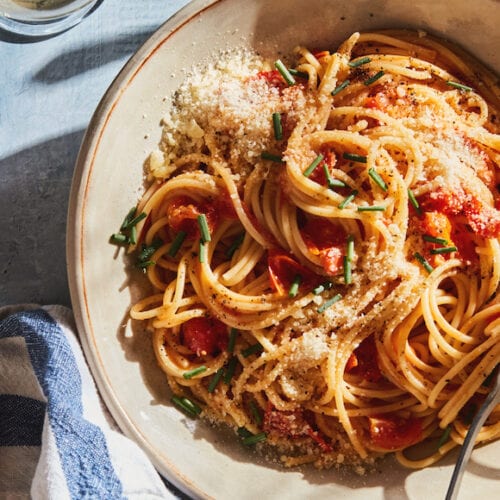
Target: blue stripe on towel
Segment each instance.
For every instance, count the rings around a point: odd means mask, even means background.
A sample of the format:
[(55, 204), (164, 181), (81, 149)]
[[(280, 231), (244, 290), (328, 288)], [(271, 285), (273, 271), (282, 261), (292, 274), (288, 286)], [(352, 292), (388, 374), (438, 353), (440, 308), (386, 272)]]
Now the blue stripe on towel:
[(40, 446), (46, 407), (46, 403), (32, 398), (8, 394), (0, 394), (0, 446)]
[(0, 338), (5, 337), (24, 336), (35, 373), (47, 399), (47, 408), (49, 419), (58, 449), (62, 466), (70, 493), (73, 498), (121, 498), (123, 494), (122, 485), (115, 472), (109, 456), (105, 438), (100, 428), (83, 418), (81, 378), (69, 343), (61, 330), (48, 313), (40, 309), (18, 313), (0, 323)]

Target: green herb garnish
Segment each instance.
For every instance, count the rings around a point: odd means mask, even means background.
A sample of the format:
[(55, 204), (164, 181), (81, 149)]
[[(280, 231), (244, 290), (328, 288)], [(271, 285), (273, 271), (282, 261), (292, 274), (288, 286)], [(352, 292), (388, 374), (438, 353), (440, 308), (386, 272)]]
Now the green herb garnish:
[(378, 172), (372, 167), (367, 171), (369, 175), (372, 179), (382, 190), (387, 191), (388, 188), (387, 185)]
[(261, 154), (261, 158), (267, 160), (268, 160), (279, 163), (283, 163), (283, 160), (281, 156), (277, 155), (264, 151)]
[(410, 189), (408, 189), (408, 194), (409, 200), (411, 204), (419, 216), (422, 212), (418, 202), (412, 190)]
[(206, 246), (202, 239), (200, 239), (199, 244), (199, 262), (201, 263), (205, 263), (207, 259), (207, 254), (206, 256), (207, 249), (206, 251)]
[(290, 287), (288, 295), (291, 298), (295, 297), (298, 293), (300, 284), (302, 282), (302, 278), (300, 275), (296, 275)]
[(228, 258), (232, 258), (232, 257), (236, 251), (241, 245), (245, 237), (245, 233), (241, 233), (233, 242), (228, 248), (225, 253), (225, 254)]
[(336, 95), (343, 90), (350, 84), (350, 80), (346, 80), (343, 82), (334, 89), (331, 93), (332, 97)]
[(186, 232), (181, 230), (177, 234), (172, 242), (170, 247), (167, 253), (170, 257), (175, 257), (175, 256), (182, 245), (187, 235), (187, 233)]
[(370, 85), (379, 79), (385, 74), (384, 71), (381, 70), (371, 77), (367, 79), (363, 82), (365, 86), (369, 86)]
[(233, 356), (229, 361), (227, 364), (226, 369), (225, 368), (223, 379), (224, 383), (229, 384), (233, 376), (239, 359)]
[(336, 295), (332, 297), (323, 303), (317, 310), (318, 313), (322, 313), (327, 309), (337, 302), (342, 298), (341, 294), (336, 294)]
[(296, 82), (293, 76), (288, 69), (281, 60), (279, 60), (279, 59), (275, 61), (275, 66), (277, 70), (278, 70), (285, 81), (289, 86), (295, 85)]
[(452, 81), (447, 81), (446, 84), (453, 87), (466, 92), (469, 92), (473, 90), (470, 86), (465, 85), (458, 82)]
[(363, 155), (354, 154), (352, 153), (344, 152), (343, 154), (343, 158), (347, 160), (362, 163), (366, 163), (367, 161), (367, 157)]
[(443, 246), (448, 244), (448, 242), (446, 239), (432, 236), (427, 234), (424, 234), (423, 237), (424, 240), (428, 242), (440, 245), (444, 245)]
[(325, 157), (321, 154), (319, 154), (313, 161), (309, 166), (303, 173), (304, 177), (309, 177), (323, 159)]
[(358, 193), (358, 191), (357, 190), (353, 190), (338, 206), (339, 209), (343, 209), (355, 198)]
[(171, 400), (174, 404), (176, 406), (189, 416), (193, 418), (197, 416), (202, 412), (202, 408), (195, 403), (190, 399), (186, 397), (172, 396)]
[(367, 56), (354, 60), (349, 62), (348, 64), (351, 68), (355, 68), (368, 63), (371, 62), (371, 58)]
[(243, 444), (247, 446), (253, 445), (259, 442), (261, 442), (267, 439), (267, 435), (265, 432), (261, 432), (261, 433), (254, 435), (249, 436), (242, 439)]
[(210, 230), (209, 228), (207, 219), (205, 214), (201, 214), (197, 216), (198, 225), (200, 230), (201, 238), (203, 242), (204, 243), (209, 242), (211, 241), (211, 237)]
[(283, 139), (283, 131), (281, 119), (281, 114), (277, 112), (276, 112), (272, 114), (272, 116), (273, 126), (275, 139), (279, 141)]
[(250, 355), (258, 353), (262, 351), (262, 346), (260, 343), (256, 343), (242, 350), (241, 353), (244, 358), (249, 357)]
[(433, 267), (430, 264), (419, 252), (415, 252), (414, 256), (420, 263), (428, 273), (431, 273), (433, 271)]
[(358, 206), (357, 209), (358, 212), (368, 212), (381, 211), (385, 211), (386, 207), (381, 205), (373, 205), (371, 206)]
[(202, 373), (206, 371), (207, 367), (203, 365), (190, 370), (183, 373), (183, 378), (187, 380), (191, 379), (197, 375)]
[(207, 389), (209, 393), (213, 393), (224, 373), (224, 369), (220, 368), (213, 376), (211, 379)]
[(229, 336), (227, 350), (229, 353), (233, 353), (234, 351), (235, 344), (238, 331), (236, 328), (231, 328)]
[(430, 253), (436, 255), (450, 253), (458, 251), (456, 246), (447, 246), (449, 247), (435, 248), (430, 250)]

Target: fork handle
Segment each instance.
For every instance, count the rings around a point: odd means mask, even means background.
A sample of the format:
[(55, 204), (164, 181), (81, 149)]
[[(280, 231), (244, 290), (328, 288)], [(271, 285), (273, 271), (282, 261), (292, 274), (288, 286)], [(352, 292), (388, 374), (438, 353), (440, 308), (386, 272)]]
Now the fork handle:
[(493, 409), (500, 401), (500, 392), (498, 389), (498, 379), (494, 388), (488, 395), (483, 404), (475, 416), (465, 438), (451, 478), (445, 500), (456, 500), (459, 487), (468, 461), (472, 452), (477, 435), (485, 421)]

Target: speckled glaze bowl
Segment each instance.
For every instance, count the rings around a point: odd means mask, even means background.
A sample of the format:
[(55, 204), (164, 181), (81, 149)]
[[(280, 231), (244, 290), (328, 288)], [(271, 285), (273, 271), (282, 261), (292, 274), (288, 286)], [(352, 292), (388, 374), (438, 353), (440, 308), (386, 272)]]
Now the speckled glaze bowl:
[[(318, 471), (308, 468), (289, 470), (263, 460), (237, 442), (232, 435), (198, 421), (189, 420), (171, 406), (166, 381), (156, 364), (148, 335), (128, 320), (128, 309), (137, 296), (140, 283), (131, 280), (124, 255), (108, 242), (110, 235), (118, 229), (125, 213), (135, 204), (142, 189), (143, 163), (160, 138), (160, 120), (169, 105), (166, 97), (178, 86), (192, 65), (202, 63), (224, 48), (236, 46), (249, 46), (272, 58), (279, 50), (286, 53), (299, 43), (314, 47), (334, 47), (354, 31), (387, 28), (406, 28), (421, 29), (459, 43), (495, 70), (500, 72), (500, 34), (498, 27), (500, 4), (498, 0), (458, 1), (415, 0), (411, 2), (392, 0), (352, 0), (348, 2), (320, 0), (195, 0), (165, 23), (129, 61), (104, 96), (88, 128), (75, 171), (68, 218), (67, 252), (72, 302), (85, 352), (104, 400), (123, 431), (142, 446), (160, 472), (192, 497), (225, 499), (282, 498), (417, 499), (444, 498), (456, 455), (450, 455), (442, 463), (424, 470), (414, 471), (402, 469), (390, 458), (382, 461), (376, 473), (360, 476), (348, 471)], [(500, 443), (492, 443), (475, 451), (462, 484), (460, 499), (494, 498), (498, 491)]]

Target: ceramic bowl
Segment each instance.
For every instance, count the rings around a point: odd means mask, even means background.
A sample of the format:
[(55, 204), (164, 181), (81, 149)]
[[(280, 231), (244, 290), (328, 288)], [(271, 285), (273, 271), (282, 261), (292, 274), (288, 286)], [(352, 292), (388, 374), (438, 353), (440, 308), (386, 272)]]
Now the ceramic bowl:
[[(414, 0), (410, 2), (392, 0), (351, 0), (347, 2), (331, 0), (195, 0), (167, 21), (128, 62), (104, 96), (91, 121), (83, 143), (76, 168), (71, 195), (68, 223), (67, 252), (72, 303), (85, 352), (104, 400), (124, 433), (139, 443), (162, 474), (191, 497), (252, 499), (264, 494), (266, 499), (342, 498), (357, 499), (444, 498), (456, 454), (429, 469), (414, 471), (402, 469), (390, 458), (382, 461), (376, 473), (363, 476), (347, 471), (318, 471), (311, 468), (287, 469), (263, 460), (239, 444), (233, 435), (187, 418), (171, 406), (166, 381), (156, 364), (147, 334), (128, 320), (128, 309), (138, 295), (137, 283), (127, 271), (127, 259), (108, 242), (110, 234), (117, 231), (125, 213), (135, 204), (142, 190), (143, 165), (150, 151), (156, 147), (161, 134), (160, 121), (169, 104), (168, 96), (180, 83), (194, 64), (203, 64), (228, 47), (249, 46), (270, 57), (276, 56), (278, 50), (287, 53), (297, 44), (327, 48), (334, 47), (354, 31), (388, 28), (406, 28), (421, 29), (458, 43), (498, 72), (500, 68), (498, 19), (500, 4), (495, 0), (459, 1)], [(475, 451), (463, 481), (460, 499), (492, 498), (498, 490), (500, 443), (492, 443)]]

